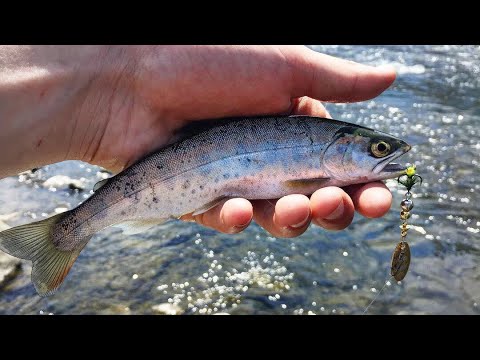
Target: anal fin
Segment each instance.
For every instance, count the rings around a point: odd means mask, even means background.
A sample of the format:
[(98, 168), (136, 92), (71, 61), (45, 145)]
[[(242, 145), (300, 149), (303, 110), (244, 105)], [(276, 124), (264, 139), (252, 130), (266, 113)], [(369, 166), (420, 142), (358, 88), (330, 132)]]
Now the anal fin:
[(123, 234), (127, 235), (131, 235), (141, 233), (146, 231), (152, 227), (163, 223), (169, 219), (157, 219), (153, 220), (132, 220), (126, 221), (113, 225), (115, 227), (122, 228)]

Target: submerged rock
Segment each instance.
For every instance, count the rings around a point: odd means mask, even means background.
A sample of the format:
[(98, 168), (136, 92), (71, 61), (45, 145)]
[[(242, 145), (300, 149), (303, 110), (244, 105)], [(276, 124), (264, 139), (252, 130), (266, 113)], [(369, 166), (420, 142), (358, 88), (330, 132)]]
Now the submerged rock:
[(0, 288), (6, 285), (18, 275), (21, 269), (21, 261), (18, 259), (11, 256), (0, 251)]
[(0, 215), (0, 232), (11, 227), (4, 223), (2, 222), (4, 221), (8, 221), (16, 218), (20, 213), (19, 212), (15, 212), (13, 213)]
[(22, 183), (31, 184), (39, 183), (43, 181), (42, 175), (42, 171), (37, 171), (41, 169), (39, 168), (34, 168), (34, 169), (18, 173), (18, 181)]
[(82, 180), (74, 179), (64, 175), (56, 175), (48, 179), (43, 183), (43, 187), (48, 188), (65, 188), (67, 187), (72, 190), (77, 190), (82, 191), (85, 189), (85, 185), (83, 181)]
[[(14, 278), (20, 272), (21, 268), (21, 262), (20, 260), (5, 253), (0, 250), (0, 289), (4, 286)], [(16, 216), (17, 212), (12, 214), (6, 215), (0, 215), (0, 231), (6, 230), (6, 229), (11, 228), (1, 220), (4, 219), (9, 219)]]
[(179, 315), (183, 313), (183, 309), (181, 309), (178, 305), (167, 303), (164, 303), (152, 306), (152, 310), (157, 313), (159, 314), (166, 315)]

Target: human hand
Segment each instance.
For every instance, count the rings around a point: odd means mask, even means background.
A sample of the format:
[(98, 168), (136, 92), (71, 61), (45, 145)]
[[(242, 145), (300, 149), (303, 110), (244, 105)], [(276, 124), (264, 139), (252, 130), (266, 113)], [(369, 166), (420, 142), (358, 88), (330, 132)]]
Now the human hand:
[[(394, 69), (369, 67), (317, 53), (305, 47), (290, 46), (115, 46), (79, 48), (56, 47), (45, 49), (33, 48), (29, 54), (48, 71), (23, 82), (30, 86), (28, 96), (22, 98), (15, 91), (5, 96), (5, 82), (0, 81), (0, 104), (6, 104), (0, 114), (11, 114), (14, 108), (34, 99), (39, 102), (37, 121), (44, 119), (43, 125), (34, 126), (32, 133), (27, 134), (27, 147), (7, 169), (12, 172), (67, 159), (78, 159), (118, 172), (145, 155), (175, 140), (175, 131), (189, 122), (201, 119), (268, 114), (299, 114), (326, 117), (330, 116), (320, 101), (337, 102), (361, 101), (377, 96), (395, 80)], [(365, 217), (381, 217), (388, 211), (391, 205), (391, 193), (382, 182), (344, 188), (330, 187), (317, 190), (310, 198), (303, 195), (291, 195), (278, 199), (249, 201), (245, 199), (231, 199), (204, 214), (195, 216), (185, 215), (183, 220), (192, 220), (223, 232), (234, 233), (245, 229), (253, 219), (273, 235), (280, 237), (293, 237), (302, 234), (311, 222), (330, 230), (344, 229), (352, 221), (355, 209)], [(56, 56), (54, 66), (45, 60), (54, 51)], [(25, 120), (33, 114), (27, 110), (19, 116)], [(13, 140), (6, 138), (3, 147), (7, 149)], [(7, 120), (7, 130), (16, 129)], [(75, 60), (80, 66), (68, 66)]]

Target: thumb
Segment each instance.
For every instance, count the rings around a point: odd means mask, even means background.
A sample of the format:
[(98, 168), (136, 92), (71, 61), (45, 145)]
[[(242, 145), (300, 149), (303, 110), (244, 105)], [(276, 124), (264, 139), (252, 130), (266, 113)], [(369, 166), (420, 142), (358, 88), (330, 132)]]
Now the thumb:
[(293, 51), (286, 56), (289, 63), (293, 70), (292, 83), (292, 93), (294, 97), (307, 96), (321, 101), (338, 102), (352, 102), (366, 100), (377, 96), (391, 85), (396, 77), (395, 69), (391, 66), (383, 66), (375, 67), (361, 64), (319, 53), (310, 49), (305, 47), (303, 51)]

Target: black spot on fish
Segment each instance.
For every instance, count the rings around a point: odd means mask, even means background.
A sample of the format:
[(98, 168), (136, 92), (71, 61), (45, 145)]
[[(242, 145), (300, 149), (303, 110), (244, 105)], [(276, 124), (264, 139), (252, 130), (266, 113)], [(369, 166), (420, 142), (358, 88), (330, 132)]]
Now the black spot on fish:
[(202, 191), (204, 188), (204, 187), (205, 186), (201, 185), (199, 186)]
[(215, 178), (214, 182), (217, 183), (219, 182), (219, 178), (217, 178), (219, 177)]
[(229, 174), (224, 174), (223, 177), (224, 179), (228, 179), (229, 178)]
[(119, 191), (120, 191), (120, 186), (118, 185), (116, 185), (116, 190)]
[(155, 197), (154, 196), (152, 200), (154, 203), (158, 203), (158, 199)]
[(121, 212), (122, 217), (123, 216), (127, 214), (126, 213), (123, 209)]
[(125, 184), (124, 193), (127, 194), (134, 191), (135, 189), (135, 187), (133, 183), (127, 182)]
[(196, 190), (194, 189), (192, 189), (191, 194), (195, 194), (196, 192)]
[(164, 166), (160, 164), (159, 164), (156, 166), (158, 170), (159, 168), (160, 170), (164, 168)]

